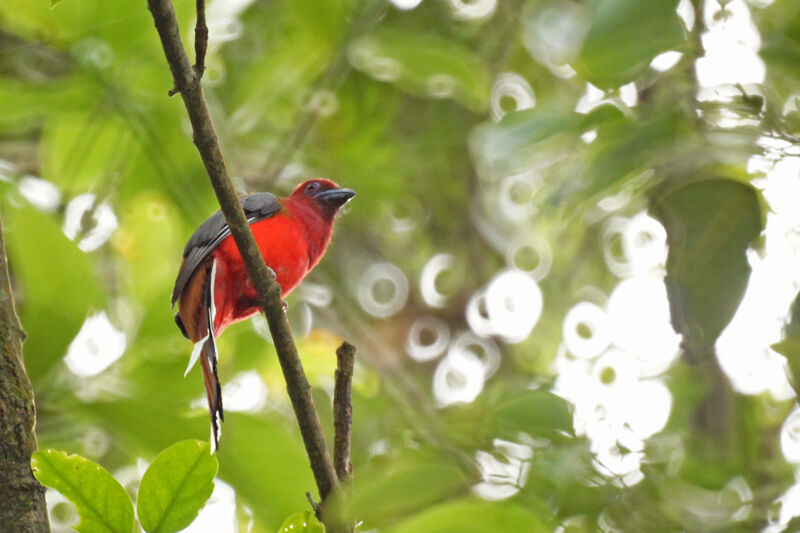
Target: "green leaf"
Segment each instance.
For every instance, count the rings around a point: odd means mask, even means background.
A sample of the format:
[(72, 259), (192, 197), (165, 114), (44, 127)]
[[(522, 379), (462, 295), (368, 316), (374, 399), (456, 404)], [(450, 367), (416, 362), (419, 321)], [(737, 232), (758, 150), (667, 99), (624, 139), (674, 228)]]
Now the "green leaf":
[(317, 520), (313, 513), (308, 511), (293, 514), (285, 520), (278, 530), (278, 533), (325, 533), (326, 530), (323, 524)]
[(712, 347), (717, 338), (732, 318), (742, 299), (751, 270), (746, 258), (746, 250), (761, 234), (763, 222), (758, 193), (750, 185), (727, 179), (709, 179), (688, 184), (669, 193), (653, 206), (652, 212), (665, 226), (669, 248), (665, 281), (668, 294), (673, 328), (683, 336), (683, 344), (689, 354), (702, 352)]
[(52, 9), (62, 1), (63, 0), (50, 0), (50, 9)]
[(190, 524), (213, 492), (214, 482), (218, 467), (216, 456), (212, 455), (208, 443), (195, 440), (185, 440), (173, 445), (160, 453), (147, 470), (141, 480), (137, 502), (137, 512), (143, 528), (149, 533), (163, 533), (180, 531)]
[(495, 411), (493, 418), (501, 428), (517, 431), (523, 431), (536, 435), (560, 432), (573, 433), (573, 427), (572, 411), (568, 402), (555, 394), (541, 390), (530, 390), (498, 406)]
[(433, 507), (409, 519), (388, 531), (392, 533), (469, 533), (522, 532), (529, 533), (548, 532), (553, 529), (545, 526), (540, 520), (518, 505), (502, 502), (494, 503), (471, 499), (466, 499)]
[(584, 41), (575, 69), (583, 78), (600, 88), (611, 89), (632, 81), (646, 69), (654, 57), (660, 53), (681, 47), (686, 37), (682, 23), (676, 12), (678, 0), (598, 0), (593, 15), (593, 21)]
[(81, 533), (130, 533), (134, 525), (133, 505), (126, 491), (118, 481), (102, 467), (90, 460), (77, 455), (69, 455), (62, 451), (47, 450), (34, 452), (32, 459), (32, 467), (35, 476), (42, 484), (57, 490), (74, 505), (81, 519), (75, 530)]

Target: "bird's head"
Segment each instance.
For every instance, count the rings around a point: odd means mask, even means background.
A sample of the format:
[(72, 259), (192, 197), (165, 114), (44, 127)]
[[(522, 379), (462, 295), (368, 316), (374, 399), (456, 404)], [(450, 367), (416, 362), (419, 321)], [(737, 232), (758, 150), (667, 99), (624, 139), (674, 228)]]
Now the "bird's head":
[(356, 195), (354, 191), (348, 188), (340, 188), (337, 184), (330, 180), (326, 179), (313, 179), (301, 183), (294, 191), (288, 200), (304, 204), (312, 207), (319, 212), (332, 218), (338, 211), (342, 207)]

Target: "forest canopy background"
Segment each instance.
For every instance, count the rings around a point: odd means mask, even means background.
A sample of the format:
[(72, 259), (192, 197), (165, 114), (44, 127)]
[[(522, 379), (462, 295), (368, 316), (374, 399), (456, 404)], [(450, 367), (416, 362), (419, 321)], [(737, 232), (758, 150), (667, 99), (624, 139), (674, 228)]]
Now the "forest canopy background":
[[(359, 193), (339, 222), (332, 246), (319, 268), (289, 300), (290, 320), (327, 429), (335, 349), (344, 337), (360, 347), (354, 385), (353, 504), (367, 531), (508, 531), (785, 530), (800, 510), (795, 474), (800, 455), (800, 422), (791, 373), (800, 356), (791, 307), (800, 286), (798, 116), (800, 66), (800, 7), (795, 1), (506, 1), (214, 1), (208, 3), (210, 46), (203, 85), (226, 159), (239, 191), (288, 192), (304, 178), (325, 176)], [(186, 112), (178, 99), (166, 97), (173, 83), (145, 3), (67, 0), (57, 5), (8, 0), (0, 3), (0, 201), (18, 310), (26, 332), (25, 365), (35, 388), (40, 446), (79, 453), (105, 466), (134, 494), (145, 465), (171, 443), (208, 434), (199, 374), (181, 378), (191, 348), (174, 325), (168, 299), (184, 243), (196, 226), (218, 208), (191, 140)], [(314, 487), (263, 318), (230, 327), (219, 342), (226, 411), (216, 495), (191, 528), (196, 531), (275, 531), (288, 515), (306, 509), (305, 493)], [(53, 492), (48, 494), (55, 531), (68, 530), (75, 513)], [(195, 3), (174, 2), (190, 50)]]

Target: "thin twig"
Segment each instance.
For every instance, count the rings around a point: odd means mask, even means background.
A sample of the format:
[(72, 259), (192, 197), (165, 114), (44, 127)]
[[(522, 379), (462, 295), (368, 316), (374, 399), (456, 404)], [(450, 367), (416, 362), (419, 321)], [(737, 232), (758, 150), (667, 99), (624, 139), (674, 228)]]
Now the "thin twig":
[(350, 457), (350, 452), (352, 417), (352, 409), (351, 392), (356, 348), (351, 344), (345, 342), (336, 350), (337, 360), (337, 369), (335, 373), (335, 384), (333, 400), (334, 434), (334, 466), (340, 483), (344, 482), (352, 473), (352, 465)]
[(193, 83), (194, 74), (181, 40), (174, 10), (170, 0), (148, 0), (148, 6), (153, 16), (176, 87), (180, 92), (189, 116), (193, 132), (193, 140), (199, 151), (225, 218), (258, 295), (258, 302), (266, 316), (293, 406), (322, 501), (339, 485), (310, 392), (311, 388), (303, 370), (282, 304), (280, 286), (268, 273), (267, 268), (254, 239), (227, 171), (200, 83)]
[(310, 504), (314, 512), (316, 517), (321, 520), (322, 515), (320, 505), (316, 502), (315, 502), (311, 493), (312, 492), (306, 492), (306, 497)]

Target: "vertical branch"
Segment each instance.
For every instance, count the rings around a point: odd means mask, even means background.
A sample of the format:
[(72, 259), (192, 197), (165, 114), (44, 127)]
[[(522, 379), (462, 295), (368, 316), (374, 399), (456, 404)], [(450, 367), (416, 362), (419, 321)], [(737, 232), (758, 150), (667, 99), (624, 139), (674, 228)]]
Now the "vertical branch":
[(226, 168), (199, 79), (190, 64), (181, 40), (175, 12), (170, 0), (148, 0), (148, 6), (152, 14), (175, 84), (175, 88), (181, 95), (192, 125), (194, 143), (197, 147), (234, 240), (258, 295), (258, 302), (266, 316), (307, 453), (322, 501), (339, 485), (310, 392), (311, 387), (304, 373), (282, 304), (280, 286), (270, 275), (255, 241)]
[(356, 349), (353, 345), (345, 342), (336, 350), (337, 360), (337, 369), (335, 373), (335, 384), (333, 402), (334, 430), (334, 465), (338, 479), (341, 483), (352, 474), (352, 464), (350, 458), (350, 451), (352, 415), (351, 389)]
[(10, 284), (2, 226), (0, 222), (0, 527), (2, 531), (29, 533), (44, 533), (50, 530), (43, 488), (34, 477), (31, 468), (31, 456), (37, 446), (34, 430), (35, 422), (35, 412), (32, 388), (23, 364), (22, 345), (25, 335), (17, 316)]

